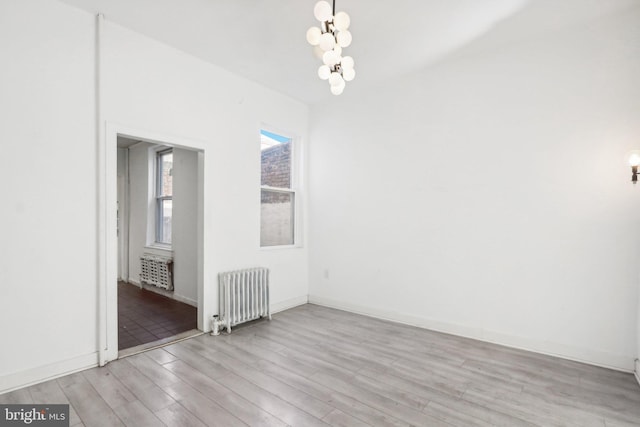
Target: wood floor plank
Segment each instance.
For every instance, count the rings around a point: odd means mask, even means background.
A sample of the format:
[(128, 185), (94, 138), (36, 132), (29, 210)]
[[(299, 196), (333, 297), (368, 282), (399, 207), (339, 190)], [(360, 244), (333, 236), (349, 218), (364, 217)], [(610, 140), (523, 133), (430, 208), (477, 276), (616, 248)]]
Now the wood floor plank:
[(477, 426), (521, 427), (533, 427), (537, 425), (512, 416), (468, 402), (462, 399), (452, 398), (450, 400), (444, 401), (431, 401), (423, 411), (436, 418), (458, 427)]
[(168, 364), (163, 365), (174, 373), (190, 386), (231, 414), (238, 419), (250, 425), (281, 426), (286, 425), (269, 413), (260, 409), (253, 400), (238, 394), (227, 388), (181, 360), (177, 360)]
[[(606, 396), (600, 396), (597, 392), (585, 394), (577, 388), (567, 389), (560, 389), (553, 387), (537, 388), (533, 387), (525, 387), (523, 395), (528, 398), (548, 407), (553, 408), (553, 412), (559, 415), (571, 415), (572, 419), (608, 418), (628, 421), (633, 422), (640, 419), (640, 407), (624, 400), (625, 399), (613, 400)], [(580, 399), (576, 399), (579, 395)], [(586, 420), (583, 424), (587, 424)]]
[[(229, 340), (219, 340), (215, 339), (215, 341), (207, 340), (207, 337), (203, 335), (197, 340), (188, 340), (191, 342), (195, 341), (206, 344), (212, 349), (216, 348), (222, 351), (230, 351), (237, 356), (244, 357), (243, 361), (250, 365), (261, 362), (259, 360), (267, 360), (275, 364), (285, 367), (289, 370), (304, 376), (310, 375), (320, 368), (283, 356), (280, 352), (288, 349), (283, 345), (274, 341), (270, 341), (257, 336), (253, 335), (239, 342), (235, 339)], [(277, 347), (273, 346), (265, 346), (265, 342), (277, 343)], [(258, 353), (261, 357), (255, 357)], [(279, 348), (276, 350), (272, 349)]]
[(156, 415), (163, 423), (169, 427), (206, 427), (206, 425), (190, 412), (177, 402), (157, 412)]
[(370, 425), (355, 418), (335, 408), (333, 411), (326, 415), (322, 420), (332, 426), (343, 427), (371, 427)]
[(593, 427), (627, 427), (640, 425), (640, 389), (633, 375), (548, 356), (314, 305), (307, 304), (274, 315), (272, 321), (257, 321), (235, 327), (232, 334), (216, 336), (203, 335), (111, 363), (106, 367), (78, 373), (9, 393), (0, 395), (0, 403), (70, 403), (72, 425), (83, 426), (157, 425), (178, 426), (244, 426), (327, 425), (356, 427), (379, 426), (406, 427), (410, 426)]
[(160, 364), (168, 363), (177, 360), (177, 358), (163, 348), (159, 348), (149, 351), (145, 352), (145, 354), (156, 362)]
[(136, 368), (126, 358), (112, 362), (107, 365), (107, 369), (111, 372), (132, 392), (136, 399), (145, 405), (150, 411), (155, 412), (168, 407), (176, 403), (175, 400), (143, 374)]
[(617, 420), (605, 419), (605, 426), (608, 427), (637, 427), (638, 425), (637, 423), (633, 422), (629, 422)]
[(234, 373), (216, 380), (231, 390), (255, 403), (265, 411), (275, 416), (290, 426), (321, 426), (326, 427), (326, 423), (293, 405), (261, 388), (239, 376)]
[(69, 423), (71, 427), (81, 424), (80, 418), (64, 393), (56, 380), (50, 380), (30, 387), (27, 389), (30, 393), (33, 399), (34, 403), (49, 404), (69, 404)]
[(444, 375), (440, 375), (436, 373), (423, 374), (419, 376), (413, 375), (409, 375), (394, 367), (392, 367), (385, 372), (380, 372), (364, 369), (358, 372), (358, 375), (375, 379), (391, 386), (423, 397), (429, 400), (436, 400), (443, 395), (447, 395), (456, 398), (461, 396), (471, 383), (457, 378), (448, 378)]
[(359, 384), (354, 384), (352, 379), (346, 380), (331, 374), (320, 372), (313, 375), (310, 379), (342, 393), (352, 396), (356, 399), (363, 403), (376, 408), (396, 418), (404, 421), (412, 425), (430, 425), (437, 426), (447, 424), (422, 412), (402, 404), (380, 394)]
[(548, 392), (548, 388), (542, 388), (534, 390), (525, 388), (520, 399), (523, 399), (528, 402), (528, 406), (536, 407), (547, 412), (555, 414), (556, 418), (561, 419), (568, 419), (577, 424), (584, 426), (592, 426), (597, 427), (604, 424), (604, 415), (599, 411), (589, 406), (571, 405), (567, 405), (561, 400), (557, 399), (555, 395)]
[[(262, 371), (277, 378), (281, 381), (329, 405), (373, 426), (385, 426), (406, 427), (410, 424), (397, 419), (375, 408), (366, 405), (348, 395), (340, 393), (283, 367), (267, 361), (263, 361), (258, 365)], [(233, 350), (231, 347), (229, 350), (233, 355)]]
[[(247, 425), (216, 402), (193, 387), (183, 382), (178, 382), (166, 387), (166, 391), (184, 407), (189, 412), (209, 426), (234, 427)], [(246, 409), (239, 405), (237, 414), (241, 416), (245, 416), (254, 414), (249, 405)], [(262, 425), (259, 417), (253, 417), (253, 421), (258, 425)]]
[(275, 376), (282, 381), (306, 394), (310, 395), (317, 399), (362, 421), (374, 426), (408, 426), (409, 424), (375, 408), (367, 405), (361, 402), (348, 394), (344, 394), (290, 371), (275, 364), (265, 363), (260, 366), (263, 371)]
[[(333, 410), (334, 408), (315, 398), (294, 388), (274, 377), (267, 375), (259, 370), (259, 363), (250, 366), (236, 360), (224, 352), (216, 351), (212, 351), (204, 343), (193, 340), (179, 344), (187, 350), (193, 352), (200, 357), (216, 360), (222, 364), (230, 371), (277, 397), (312, 415), (317, 418), (321, 419)], [(205, 374), (215, 378), (206, 371)]]
[(117, 415), (127, 427), (155, 427), (163, 425), (165, 424), (139, 401), (135, 401), (124, 404), (118, 407)]
[(511, 382), (507, 380), (481, 372), (463, 369), (459, 367), (454, 367), (436, 360), (426, 359), (419, 361), (402, 358), (393, 364), (394, 373), (400, 376), (407, 377), (412, 377), (428, 384), (434, 384), (434, 375), (443, 375), (447, 378), (450, 378), (455, 384), (466, 383), (468, 388), (468, 386), (476, 383), (492, 385), (491, 387), (515, 394), (522, 392), (523, 388), (523, 384), (519, 382)]
[(345, 357), (343, 353), (332, 351), (336, 349), (327, 352), (326, 346), (322, 341), (314, 339), (313, 334), (303, 331), (292, 331), (286, 328), (286, 325), (279, 325), (274, 321), (276, 327), (269, 329), (263, 329), (259, 331), (263, 333), (268, 333), (270, 338), (284, 344), (287, 351), (292, 350), (311, 355), (316, 360), (325, 364), (327, 368), (333, 367), (342, 369), (346, 371), (356, 371), (361, 368), (361, 365), (350, 357)]
[[(529, 400), (522, 395), (517, 396), (501, 391), (497, 391), (493, 390), (489, 387), (482, 387), (475, 385), (467, 390), (463, 396), (464, 401), (465, 400), (487, 408), (505, 413), (517, 419), (523, 420), (534, 424), (538, 424), (546, 426), (573, 426), (577, 427), (582, 425), (571, 418), (567, 419), (562, 417), (561, 413), (557, 407), (555, 411), (547, 411), (544, 406), (538, 401), (533, 399)], [(596, 426), (604, 426), (604, 419), (601, 417), (594, 417), (590, 422)]]
[(290, 334), (281, 333), (275, 329), (262, 329), (256, 333), (261, 337), (271, 339), (286, 346), (279, 353), (300, 363), (307, 364), (317, 371), (332, 371), (339, 375), (348, 377), (363, 367), (350, 361), (344, 361), (334, 357), (314, 346), (305, 345), (300, 343), (300, 338)]
[(383, 369), (391, 363), (397, 363), (402, 359), (410, 359), (418, 362), (428, 359), (435, 359), (452, 366), (459, 366), (466, 360), (457, 352), (444, 353), (442, 347), (434, 348), (430, 345), (426, 345), (420, 340), (413, 339), (403, 342), (397, 338), (390, 339), (386, 335), (379, 333), (372, 335), (366, 336), (367, 331), (357, 328), (343, 326), (339, 326), (344, 332), (347, 340), (349, 335), (365, 336), (357, 345), (361, 350), (364, 357), (371, 357), (366, 355), (376, 354), (376, 361), (384, 361), (377, 355), (385, 355), (387, 360), (381, 364)]
[(382, 384), (387, 384), (401, 390), (405, 390), (422, 397), (429, 402), (423, 411), (434, 417), (453, 424), (465, 426), (469, 424), (469, 419), (474, 419), (478, 425), (499, 425), (504, 426), (533, 425), (524, 421), (465, 401), (460, 398), (462, 394), (456, 391), (452, 392), (444, 381), (424, 381), (409, 377), (398, 376), (370, 371), (360, 371), (360, 375), (378, 379)]
[[(324, 341), (333, 352), (337, 348), (348, 354), (352, 352), (356, 358), (366, 361), (370, 368), (384, 371), (387, 366), (402, 357), (412, 357), (422, 359), (426, 357), (433, 357), (431, 346), (413, 339), (400, 347), (398, 337), (390, 338), (385, 334), (368, 330), (341, 324), (336, 325), (331, 323), (327, 326), (324, 322), (322, 324), (305, 322), (306, 318), (297, 318), (293, 317), (291, 327), (296, 328), (300, 327), (305, 328), (313, 333), (314, 337), (319, 335), (323, 337)], [(452, 357), (447, 354), (447, 363), (462, 364), (465, 360), (457, 354)], [(371, 365), (372, 359), (371, 354), (375, 354), (375, 365)]]
[(136, 397), (105, 367), (95, 368), (87, 370), (82, 373), (87, 380), (107, 403), (110, 407), (114, 409), (127, 404), (136, 400)]
[(180, 381), (180, 379), (167, 370), (143, 353), (141, 353), (127, 358), (127, 361), (135, 367), (142, 373), (149, 378), (160, 387), (163, 388)]
[(385, 366), (389, 365), (399, 358), (398, 352), (387, 351), (384, 347), (376, 346), (375, 350), (365, 345), (363, 337), (354, 338), (354, 333), (336, 333), (335, 329), (327, 329), (326, 325), (312, 322), (302, 322), (303, 318), (293, 317), (283, 320), (280, 316), (278, 319), (286, 324), (289, 331), (305, 334), (311, 334), (313, 340), (319, 343), (323, 343), (331, 347), (334, 352), (337, 347), (341, 350), (341, 354), (349, 358), (356, 358), (360, 360), (364, 359), (368, 363), (372, 363), (371, 350), (374, 350), (376, 355), (375, 361)]
[(178, 343), (166, 347), (167, 351), (176, 356), (176, 361), (180, 360), (192, 366), (201, 372), (214, 379), (222, 377), (226, 375), (230, 372), (226, 367), (219, 363), (216, 358), (211, 359), (205, 358), (191, 351), (180, 343)]
[(8, 393), (0, 394), (0, 404), (27, 404), (34, 403), (33, 399), (28, 389), (24, 388), (23, 389), (19, 389)]
[(358, 374), (353, 377), (350, 381), (353, 385), (372, 391), (382, 396), (386, 397), (403, 405), (405, 405), (417, 410), (422, 410), (426, 407), (430, 400), (430, 399), (422, 394), (418, 394), (404, 388), (391, 385), (389, 381), (385, 381), (381, 376), (372, 377)]
[(78, 372), (73, 374), (67, 375), (56, 379), (59, 386), (63, 389), (71, 385), (78, 384), (84, 384), (88, 383), (86, 379), (81, 372)]
[(124, 425), (110, 406), (104, 401), (100, 395), (84, 377), (81, 373), (76, 373), (68, 377), (62, 381), (63, 385), (59, 383), (64, 393), (77, 412), (82, 421), (87, 427), (99, 426), (112, 427)]
[(640, 396), (636, 392), (638, 388), (638, 383), (632, 375), (631, 375), (623, 379), (615, 378), (601, 378), (597, 379), (581, 376), (579, 379), (578, 387), (588, 390), (597, 391), (615, 398), (621, 397), (635, 402), (640, 404)]

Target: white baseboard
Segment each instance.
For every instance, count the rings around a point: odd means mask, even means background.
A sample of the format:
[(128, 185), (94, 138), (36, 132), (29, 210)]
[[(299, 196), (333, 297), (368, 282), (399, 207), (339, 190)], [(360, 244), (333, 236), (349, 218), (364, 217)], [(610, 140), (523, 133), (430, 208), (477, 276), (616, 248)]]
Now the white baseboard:
[(457, 324), (439, 321), (423, 317), (403, 314), (396, 312), (357, 305), (318, 296), (309, 295), (309, 303), (334, 308), (359, 314), (436, 331), (510, 347), (552, 356), (629, 373), (634, 371), (634, 362), (632, 358), (591, 349), (579, 348), (556, 343), (531, 339)]
[(636, 359), (635, 362), (635, 369), (634, 373), (635, 377), (638, 382), (639, 386), (640, 384), (640, 359)]
[(270, 310), (272, 314), (292, 308), (298, 306), (308, 303), (308, 295), (293, 298), (277, 303), (271, 304)]
[(43, 382), (86, 369), (98, 366), (98, 354), (97, 352), (38, 367), (0, 377), (0, 394)]
[(175, 294), (174, 293), (173, 299), (180, 302), (184, 303), (197, 308), (198, 306), (197, 301), (196, 301), (192, 299), (181, 295)]

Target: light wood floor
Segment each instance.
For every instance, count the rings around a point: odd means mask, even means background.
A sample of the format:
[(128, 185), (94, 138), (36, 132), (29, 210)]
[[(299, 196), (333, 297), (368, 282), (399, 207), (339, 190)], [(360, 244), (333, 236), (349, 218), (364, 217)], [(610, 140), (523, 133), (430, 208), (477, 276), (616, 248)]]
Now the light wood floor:
[(234, 330), (232, 334), (215, 337), (204, 335), (162, 348), (116, 361), (103, 368), (95, 368), (0, 396), (1, 403), (71, 403), (71, 425), (102, 426), (203, 426), (305, 426), (328, 425), (353, 427), (364, 426), (487, 426), (640, 426), (640, 388), (632, 375), (383, 321), (313, 305), (305, 305), (274, 315), (272, 322), (262, 321)]

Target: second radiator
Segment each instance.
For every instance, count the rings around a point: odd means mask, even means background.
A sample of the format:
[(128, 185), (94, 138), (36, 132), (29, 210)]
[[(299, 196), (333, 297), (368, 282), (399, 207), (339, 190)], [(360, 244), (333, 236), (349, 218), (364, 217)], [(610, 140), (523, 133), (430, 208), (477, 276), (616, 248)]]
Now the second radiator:
[(242, 323), (264, 317), (271, 319), (269, 297), (269, 270), (265, 268), (252, 268), (248, 269), (219, 273), (219, 306), (220, 325), (231, 332), (231, 327)]

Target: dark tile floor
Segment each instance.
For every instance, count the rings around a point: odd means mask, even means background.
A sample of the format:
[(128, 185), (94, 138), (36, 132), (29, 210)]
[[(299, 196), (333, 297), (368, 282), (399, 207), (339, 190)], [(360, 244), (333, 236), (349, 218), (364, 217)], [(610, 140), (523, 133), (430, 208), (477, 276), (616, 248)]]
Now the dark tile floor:
[(118, 336), (119, 350), (121, 350), (165, 338), (193, 329), (197, 329), (197, 309), (191, 306), (124, 282), (118, 282)]

